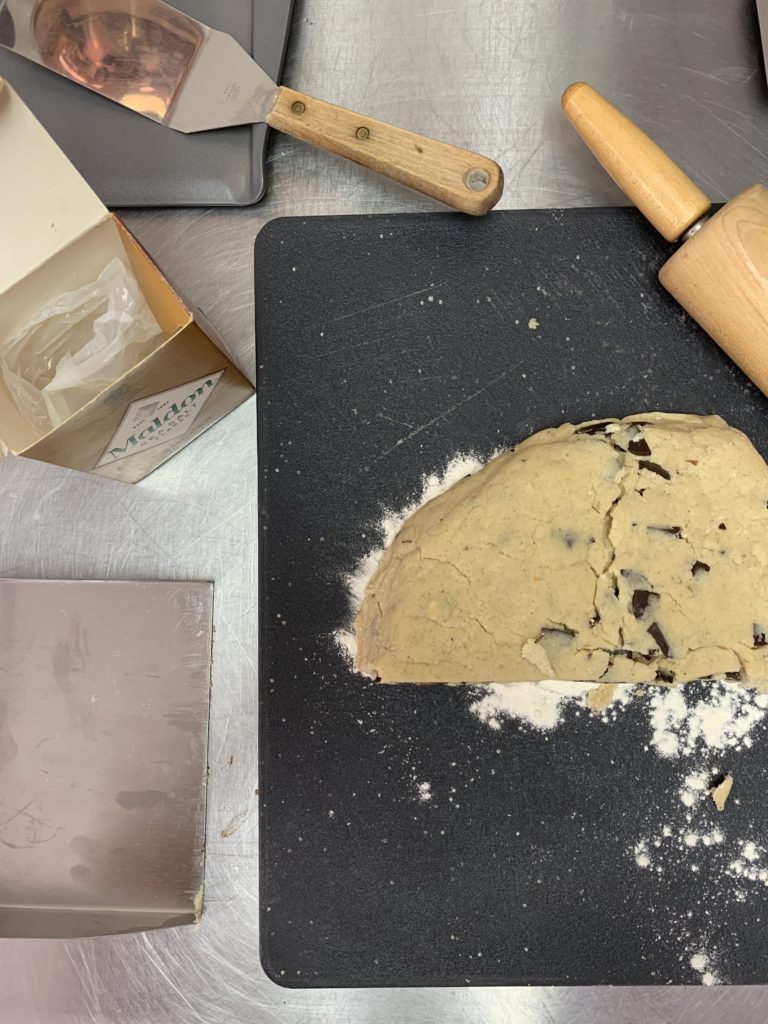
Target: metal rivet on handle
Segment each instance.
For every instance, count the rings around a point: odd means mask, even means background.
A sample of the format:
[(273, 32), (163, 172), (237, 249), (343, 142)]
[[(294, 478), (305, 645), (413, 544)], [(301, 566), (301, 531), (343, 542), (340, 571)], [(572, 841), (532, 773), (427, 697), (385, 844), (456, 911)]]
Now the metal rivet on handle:
[(364, 126), (360, 126), (356, 131), (356, 137), (361, 140), (364, 140), (369, 138), (370, 133), (368, 128)]
[(293, 113), (299, 115), (304, 113), (306, 108), (304, 103), (300, 101), (296, 101), (292, 104), (291, 109)]
[(490, 179), (488, 172), (481, 168), (472, 168), (465, 173), (464, 180), (465, 184), (468, 189), (477, 192), (482, 191), (488, 186)]

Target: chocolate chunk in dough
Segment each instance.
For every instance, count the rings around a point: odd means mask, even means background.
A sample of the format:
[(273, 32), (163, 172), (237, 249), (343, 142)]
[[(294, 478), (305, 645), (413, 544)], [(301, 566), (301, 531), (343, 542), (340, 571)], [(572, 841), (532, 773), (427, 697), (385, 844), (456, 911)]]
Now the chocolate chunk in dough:
[(657, 463), (649, 460), (640, 460), (639, 464), (640, 468), (656, 474), (657, 475), (667, 480), (671, 480), (671, 475), (668, 470)]
[(647, 631), (656, 642), (662, 654), (666, 657), (668, 657), (670, 653), (669, 645), (661, 629), (655, 621), (648, 629)]
[(648, 457), (652, 454), (647, 442), (644, 438), (638, 438), (640, 439), (631, 440), (628, 445), (628, 451), (632, 454), (636, 456)]
[(648, 609), (649, 606), (653, 601), (658, 600), (658, 594), (651, 591), (637, 589), (632, 593), (632, 611), (635, 618), (642, 618)]

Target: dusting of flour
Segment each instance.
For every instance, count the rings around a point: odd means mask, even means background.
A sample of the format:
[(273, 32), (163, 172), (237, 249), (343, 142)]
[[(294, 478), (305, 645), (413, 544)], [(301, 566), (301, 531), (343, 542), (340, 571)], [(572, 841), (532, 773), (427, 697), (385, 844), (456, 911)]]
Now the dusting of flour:
[[(474, 698), (470, 706), (471, 712), (492, 729), (499, 730), (505, 721), (516, 720), (543, 731), (552, 730), (560, 724), (566, 707), (585, 708), (590, 693), (601, 688), (599, 683), (546, 680), (538, 682), (527, 682), (512, 684), (496, 684), (473, 688)], [(610, 706), (623, 704), (630, 700), (634, 685), (615, 686)]]
[(427, 781), (420, 782), (417, 788), (420, 801), (424, 803), (432, 800), (431, 783)]
[[(425, 474), (422, 478), (420, 494), (405, 508), (398, 510), (385, 508), (375, 530), (380, 542), (361, 560), (353, 571), (345, 577), (345, 581), (350, 597), (351, 620), (360, 608), (368, 584), (379, 565), (386, 549), (393, 541), (405, 521), (425, 504), (448, 490), (466, 476), (475, 473), (484, 466), (484, 460), (474, 453), (455, 454), (440, 473)], [(340, 650), (350, 663), (354, 662), (356, 651), (356, 639), (351, 628), (336, 631), (335, 640)]]
[(653, 747), (663, 758), (694, 754), (697, 749), (721, 750), (728, 749), (737, 751), (752, 745), (751, 732), (764, 718), (768, 709), (768, 695), (744, 689), (732, 681), (712, 681), (705, 696), (691, 699), (690, 690), (683, 687), (666, 689), (659, 688), (652, 692), (649, 703)]

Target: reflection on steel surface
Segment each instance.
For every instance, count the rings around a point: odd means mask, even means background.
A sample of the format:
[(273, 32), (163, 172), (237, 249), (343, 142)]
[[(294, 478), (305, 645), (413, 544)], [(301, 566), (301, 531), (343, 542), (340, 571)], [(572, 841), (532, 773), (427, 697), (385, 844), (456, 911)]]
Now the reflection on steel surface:
[(142, 115), (183, 132), (196, 132), (251, 123), (264, 120), (276, 97), (278, 87), (240, 44), (229, 34), (211, 29), (160, 0), (0, 0), (0, 44), (28, 59)]
[(83, 936), (145, 929), (192, 922), (203, 877), (205, 785), (211, 638), (212, 590), (208, 583), (56, 582), (0, 579), (0, 936)]
[(188, 69), (204, 39), (204, 31), (198, 23), (167, 6), (148, 0), (38, 0), (32, 13), (31, 32), (40, 60), (45, 66), (146, 116), (162, 121), (167, 117)]

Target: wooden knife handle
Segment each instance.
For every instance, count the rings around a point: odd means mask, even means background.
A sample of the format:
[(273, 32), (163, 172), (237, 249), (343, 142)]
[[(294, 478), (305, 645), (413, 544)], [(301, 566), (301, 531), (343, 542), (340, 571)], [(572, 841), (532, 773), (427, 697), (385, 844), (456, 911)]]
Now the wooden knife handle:
[(630, 199), (668, 241), (675, 241), (711, 208), (710, 200), (686, 174), (639, 128), (588, 84), (580, 82), (569, 86), (562, 96), (562, 107), (567, 117), (597, 159)]
[(485, 215), (498, 201), (503, 191), (503, 172), (495, 162), (486, 157), (369, 118), (282, 86), (266, 121), (271, 127), (372, 169), (460, 211), (474, 215)]

